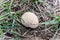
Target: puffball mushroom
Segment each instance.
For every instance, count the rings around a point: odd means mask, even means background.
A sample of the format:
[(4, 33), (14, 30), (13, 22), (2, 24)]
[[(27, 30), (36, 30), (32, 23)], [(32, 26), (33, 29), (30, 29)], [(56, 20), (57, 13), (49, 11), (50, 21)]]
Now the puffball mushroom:
[(33, 13), (31, 12), (27, 12), (23, 14), (21, 18), (21, 22), (24, 26), (32, 28), (34, 28), (38, 27), (39, 23), (38, 17)]

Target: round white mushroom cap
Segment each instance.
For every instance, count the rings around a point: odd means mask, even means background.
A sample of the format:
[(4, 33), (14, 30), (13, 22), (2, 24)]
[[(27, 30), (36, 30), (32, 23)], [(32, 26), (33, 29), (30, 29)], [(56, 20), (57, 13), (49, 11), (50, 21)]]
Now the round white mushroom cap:
[(27, 12), (23, 14), (21, 18), (21, 21), (23, 25), (27, 27), (34, 28), (38, 27), (39, 23), (38, 17), (33, 13), (31, 12)]

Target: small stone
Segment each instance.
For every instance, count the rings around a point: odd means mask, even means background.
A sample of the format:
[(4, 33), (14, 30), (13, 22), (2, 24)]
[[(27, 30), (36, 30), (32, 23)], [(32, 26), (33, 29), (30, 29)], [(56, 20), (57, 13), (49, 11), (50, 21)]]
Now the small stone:
[(33, 13), (31, 12), (27, 12), (23, 14), (21, 18), (21, 21), (23, 25), (27, 27), (34, 28), (38, 27), (39, 23), (38, 17)]

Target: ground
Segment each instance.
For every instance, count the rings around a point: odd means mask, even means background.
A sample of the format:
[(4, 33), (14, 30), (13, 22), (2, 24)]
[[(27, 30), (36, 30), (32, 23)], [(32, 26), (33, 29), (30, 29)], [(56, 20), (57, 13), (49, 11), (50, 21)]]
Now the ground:
[[(60, 3), (59, 5), (60, 1), (58, 0), (46, 0), (42, 1), (42, 0), (41, 1), (37, 1), (37, 2), (31, 0), (29, 1), (28, 2), (23, 0), (24, 1), (18, 0), (16, 0), (12, 1), (14, 0), (7, 1), (9, 0), (4, 0), (6, 1), (0, 2), (1, 3), (2, 3), (0, 6), (0, 13), (1, 17), (0, 15), (0, 21), (1, 23), (0, 24), (1, 28), (0, 28), (3, 32), (2, 34), (2, 32), (0, 33), (4, 36), (0, 39), (9, 40), (60, 40), (59, 37), (60, 39), (60, 30), (59, 32), (60, 26), (59, 28), (60, 24), (59, 21), (60, 23), (60, 16), (59, 18), (60, 14)], [(23, 25), (22, 25), (20, 20), (21, 18), (19, 17), (21, 17), (23, 13), (27, 12), (28, 11), (32, 12), (36, 14), (39, 20), (39, 26), (36, 28), (35, 29), (27, 28)], [(56, 20), (57, 18), (57, 22)]]

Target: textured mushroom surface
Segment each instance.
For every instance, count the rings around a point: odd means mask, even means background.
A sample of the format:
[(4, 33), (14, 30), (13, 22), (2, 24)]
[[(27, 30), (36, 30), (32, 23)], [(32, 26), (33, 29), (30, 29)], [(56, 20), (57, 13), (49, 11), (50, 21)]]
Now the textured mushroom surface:
[(27, 12), (23, 14), (21, 18), (21, 21), (23, 25), (27, 27), (34, 28), (38, 27), (39, 23), (38, 17), (33, 13), (31, 12)]

